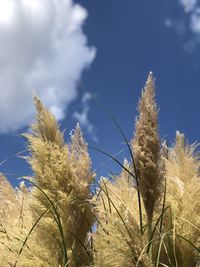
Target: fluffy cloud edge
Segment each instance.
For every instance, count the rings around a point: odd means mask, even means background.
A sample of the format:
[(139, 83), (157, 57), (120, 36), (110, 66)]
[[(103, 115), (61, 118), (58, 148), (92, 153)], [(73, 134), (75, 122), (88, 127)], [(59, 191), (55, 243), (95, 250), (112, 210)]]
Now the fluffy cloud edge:
[[(55, 115), (58, 120), (64, 119), (69, 106), (76, 98), (78, 94), (77, 83), (80, 81), (83, 71), (88, 68), (93, 61), (96, 55), (96, 48), (87, 46), (87, 38), (82, 29), (88, 14), (87, 10), (78, 4), (74, 4), (72, 0), (62, 0), (58, 1), (52, 0), (34, 1), (34, 5), (30, 4), (32, 2), (25, 0), (20, 1), (14, 0), (7, 0), (5, 6), (0, 1), (0, 9), (7, 13), (3, 22), (0, 18), (0, 37), (3, 41), (0, 45), (0, 85), (1, 95), (0, 118), (0, 133), (3, 134), (16, 131), (25, 127), (30, 123), (34, 115), (35, 110), (32, 101), (32, 96), (33, 88), (41, 99)], [(16, 8), (11, 9), (12, 5)]]

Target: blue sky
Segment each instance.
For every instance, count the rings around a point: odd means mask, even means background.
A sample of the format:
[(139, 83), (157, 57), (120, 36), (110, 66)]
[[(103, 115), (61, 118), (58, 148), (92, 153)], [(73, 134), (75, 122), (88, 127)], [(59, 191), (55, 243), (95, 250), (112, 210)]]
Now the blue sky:
[[(159, 130), (161, 138), (165, 138), (169, 143), (173, 141), (176, 129), (184, 133), (190, 143), (199, 141), (200, 131), (200, 109), (199, 105), (200, 87), (200, 1), (188, 0), (149, 1), (145, 0), (111, 0), (107, 1), (87, 0), (62, 0), (58, 1), (52, 0), (36, 1), (24, 0), (9, 0), (0, 2), (0, 76), (1, 103), (0, 110), (0, 152), (1, 172), (9, 173), (8, 178), (16, 185), (16, 177), (31, 174), (24, 160), (15, 155), (26, 148), (25, 140), (21, 137), (21, 133), (26, 131), (34, 116), (34, 109), (31, 98), (33, 87), (46, 105), (53, 111), (60, 122), (62, 129), (66, 129), (66, 141), (69, 133), (78, 120), (82, 126), (83, 131), (88, 143), (114, 154), (126, 148), (122, 139), (111, 121), (104, 111), (105, 107), (119, 122), (129, 140), (133, 135), (137, 103), (149, 71), (153, 71), (156, 81), (156, 98), (160, 110), (159, 117)], [(98, 152), (90, 151), (93, 162), (93, 167), (101, 174), (106, 174), (110, 169), (114, 173), (117, 169), (114, 164)], [(119, 154), (121, 160), (127, 155), (127, 151)]]

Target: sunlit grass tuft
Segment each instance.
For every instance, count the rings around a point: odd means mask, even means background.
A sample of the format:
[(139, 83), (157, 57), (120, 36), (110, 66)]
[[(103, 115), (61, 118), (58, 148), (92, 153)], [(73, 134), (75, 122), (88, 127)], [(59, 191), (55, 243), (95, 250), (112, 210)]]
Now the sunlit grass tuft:
[[(4, 175), (0, 175), (0, 267), (125, 267), (196, 267), (200, 266), (200, 164), (198, 148), (198, 144), (188, 145), (184, 135), (177, 131), (174, 145), (168, 147), (165, 143), (161, 144), (158, 132), (158, 112), (155, 100), (154, 76), (150, 73), (141, 96), (138, 107), (138, 116), (136, 121), (134, 138), (129, 142), (119, 124), (112, 116), (108, 114), (120, 133), (129, 151), (130, 159), (125, 159), (122, 164), (115, 156), (98, 148), (92, 149), (107, 156), (122, 168), (120, 173), (109, 178), (103, 177), (99, 180), (95, 180), (95, 174), (91, 168), (91, 162), (88, 151), (88, 146), (84, 139), (79, 125), (72, 131), (69, 145), (65, 143), (63, 134), (60, 130), (54, 115), (44, 106), (35, 94), (34, 99), (37, 112), (36, 119), (29, 133), (24, 135), (28, 143), (29, 154), (26, 158), (33, 171), (33, 177), (23, 177), (19, 187), (14, 189)], [(96, 185), (96, 191), (93, 195), (90, 187)]]

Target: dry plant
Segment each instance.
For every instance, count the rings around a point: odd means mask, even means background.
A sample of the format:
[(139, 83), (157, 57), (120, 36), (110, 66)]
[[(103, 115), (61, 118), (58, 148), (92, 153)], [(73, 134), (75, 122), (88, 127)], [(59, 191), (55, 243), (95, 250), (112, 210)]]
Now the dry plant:
[(87, 201), (91, 198), (90, 187), (93, 180), (94, 176), (90, 169), (91, 165), (90, 159), (87, 150), (87, 145), (83, 139), (79, 124), (71, 136), (71, 144), (67, 146), (64, 142), (63, 135), (59, 130), (55, 117), (42, 104), (36, 95), (34, 97), (35, 103), (37, 110), (36, 122), (32, 127), (32, 133), (25, 135), (28, 141), (30, 154), (28, 161), (31, 166), (34, 173), (32, 195), (32, 200), (30, 204), (34, 221), (44, 213), (45, 213), (36, 232), (37, 243), (39, 242), (42, 247), (47, 248), (48, 256), (45, 260), (56, 266), (67, 266), (75, 266), (77, 265), (82, 266), (91, 261), (90, 253), (87, 249), (87, 237), (94, 220), (90, 203)]
[[(117, 178), (116, 176), (112, 182), (102, 177), (99, 184), (100, 188), (98, 194), (94, 200), (96, 206), (95, 210), (98, 218), (97, 230), (94, 236), (94, 248), (96, 252), (94, 260), (95, 266), (102, 267), (118, 267), (125, 266), (129, 267), (134, 266), (149, 266), (149, 261), (146, 254), (145, 245), (147, 241), (146, 237), (141, 235), (139, 221), (139, 213), (137, 201), (137, 192), (133, 185), (133, 182), (128, 178), (130, 178), (124, 170)], [(126, 168), (128, 168), (126, 161), (125, 163)]]
[[(167, 185), (166, 202), (166, 206), (170, 206), (170, 211), (166, 214), (166, 218), (164, 218), (164, 224), (165, 230), (171, 231), (171, 238), (166, 239), (166, 246), (174, 248), (169, 250), (171, 262), (175, 265), (184, 267), (191, 266), (195, 266), (196, 262), (198, 262), (198, 257), (200, 250), (200, 177), (199, 170), (200, 164), (198, 152), (196, 150), (199, 144), (188, 145), (185, 140), (185, 136), (177, 131), (176, 136), (176, 140), (174, 146), (168, 150), (168, 152), (165, 158), (166, 178)], [(166, 254), (163, 250), (165, 264), (170, 264), (169, 259), (165, 259)]]
[[(25, 246), (24, 241), (28, 233), (32, 226), (32, 216), (28, 204), (29, 190), (22, 181), (19, 188), (14, 189), (8, 181), (4, 175), (0, 175), (0, 202), (1, 206), (0, 217), (0, 266), (14, 266), (15, 262), (19, 259), (20, 253), (19, 253), (22, 247)], [(27, 247), (24, 248), (27, 250)]]
[(155, 100), (155, 91), (154, 80), (152, 74), (150, 72), (140, 100), (138, 107), (139, 115), (136, 120), (135, 129), (135, 134), (132, 143), (133, 150), (136, 167), (139, 178), (139, 187), (144, 204), (147, 216), (148, 230), (149, 239), (150, 239), (152, 232), (151, 228), (155, 206), (157, 202), (160, 198), (162, 189), (162, 177), (160, 157), (161, 152), (160, 145), (160, 141), (158, 133), (158, 112)]
[[(25, 202), (28, 207), (29, 212), (28, 216), (30, 223), (27, 225), (27, 216), (21, 214), (21, 206), (23, 205), (18, 203), (21, 198), (21, 190), (16, 193), (4, 178), (2, 178), (2, 190), (1, 201), (6, 206), (8, 201), (10, 203), (9, 208), (5, 214), (1, 214), (3, 218), (2, 225), (7, 225), (12, 228), (11, 234), (14, 236), (19, 236), (23, 245), (23, 250), (20, 245), (16, 246), (13, 240), (9, 241), (9, 247), (6, 242), (2, 241), (1, 245), (10, 253), (14, 246), (14, 252), (20, 256), (11, 261), (12, 266), (35, 266), (36, 262), (38, 266), (84, 266), (91, 263), (92, 259), (90, 248), (90, 241), (88, 236), (94, 220), (89, 200), (91, 197), (90, 187), (95, 175), (91, 171), (91, 163), (87, 149), (87, 145), (84, 140), (79, 124), (75, 129), (71, 135), (71, 142), (68, 146), (64, 142), (63, 135), (59, 129), (55, 118), (48, 109), (43, 106), (37, 96), (34, 97), (37, 113), (36, 122), (32, 126), (32, 132), (24, 135), (28, 141), (28, 148), (31, 154), (26, 158), (32, 168), (34, 174), (33, 178), (27, 177), (23, 179), (30, 182), (32, 186), (28, 192), (27, 190), (28, 197)], [(19, 222), (16, 220), (18, 216), (23, 217), (26, 230), (20, 235), (18, 235)], [(8, 216), (13, 216), (14, 221)], [(6, 253), (2, 252), (4, 257)], [(25, 241), (27, 248), (23, 242)]]
[(113, 120), (124, 139), (130, 153), (130, 162), (126, 159), (123, 164), (113, 156), (106, 152), (96, 149), (108, 156), (120, 165), (122, 169), (120, 173), (110, 179), (102, 177), (97, 183), (98, 187), (93, 197), (91, 193), (91, 184), (93, 184), (95, 175), (91, 170), (91, 162), (88, 152), (87, 144), (84, 139), (79, 125), (72, 131), (70, 143), (65, 145), (64, 138), (54, 116), (41, 102), (38, 97), (34, 96), (35, 105), (37, 110), (36, 120), (29, 133), (24, 135), (28, 142), (29, 154), (26, 158), (33, 171), (33, 177), (23, 177), (25, 183), (31, 183), (27, 188), (23, 181), (18, 188), (14, 189), (3, 175), (0, 175), (0, 267), (7, 267), (105, 267), (157, 267), (161, 266), (170, 267), (199, 267), (200, 250), (200, 164), (197, 144), (190, 145), (186, 143), (184, 134), (177, 132), (175, 144), (171, 147), (161, 144), (158, 132), (158, 111), (155, 99), (155, 86), (153, 76), (150, 72), (138, 105), (138, 116), (136, 120), (134, 137), (129, 144), (122, 130), (117, 122)]
[[(200, 253), (200, 197), (199, 158), (197, 153), (195, 153), (197, 146), (196, 144), (190, 146), (185, 144), (184, 135), (177, 133), (175, 146), (171, 148), (165, 145), (161, 146), (158, 131), (158, 111), (155, 99), (155, 88), (152, 73), (150, 73), (140, 99), (138, 107), (139, 115), (136, 119), (134, 139), (131, 142), (133, 155), (131, 164), (125, 161), (123, 166), (114, 157), (110, 156), (116, 162), (123, 167), (121, 175), (113, 181), (103, 179), (99, 185), (100, 189), (98, 196), (95, 198), (98, 227), (94, 235), (95, 261), (97, 267), (116, 266), (172, 266), (187, 267), (198, 266), (198, 257)], [(143, 204), (138, 206), (137, 190), (142, 198)], [(139, 214), (142, 214), (142, 231), (140, 231), (140, 218)]]

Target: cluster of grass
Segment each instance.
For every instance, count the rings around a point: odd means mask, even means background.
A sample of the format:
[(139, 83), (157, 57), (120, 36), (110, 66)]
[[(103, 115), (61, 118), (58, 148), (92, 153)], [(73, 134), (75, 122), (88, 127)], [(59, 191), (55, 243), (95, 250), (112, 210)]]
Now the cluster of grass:
[[(103, 177), (99, 180), (95, 179), (95, 174), (91, 169), (91, 162), (88, 151), (88, 146), (84, 139), (79, 124), (71, 134), (71, 140), (69, 144), (65, 144), (64, 139), (53, 114), (43, 105), (36, 95), (34, 98), (37, 114), (35, 122), (32, 126), (30, 133), (24, 135), (28, 144), (29, 155), (25, 158), (33, 170), (33, 177), (23, 177), (19, 187), (14, 190), (4, 175), (0, 175), (0, 267), (27, 267), (87, 267), (155, 267), (161, 266), (170, 267), (200, 267), (200, 164), (197, 144), (187, 145), (184, 134), (177, 132), (174, 144), (170, 148), (165, 141), (161, 143), (158, 132), (158, 113), (155, 97), (154, 79), (150, 72), (140, 98), (133, 139), (129, 142), (117, 122), (112, 119), (124, 139), (130, 154), (130, 160), (125, 159), (123, 164), (113, 156), (99, 149), (95, 149), (109, 157), (122, 167), (121, 173), (110, 178)], [(96, 184), (96, 193), (92, 195), (91, 188), (92, 184)], [(24, 182), (29, 183), (28, 188)]]

